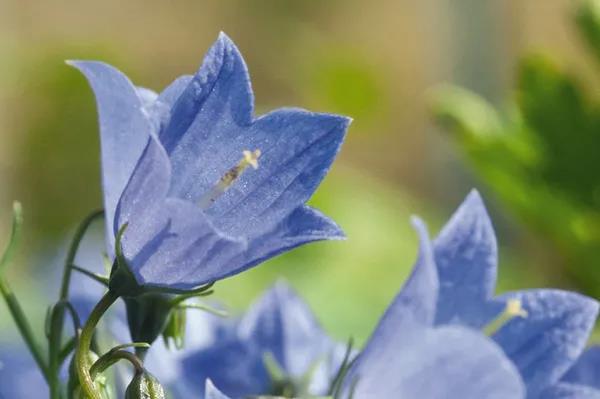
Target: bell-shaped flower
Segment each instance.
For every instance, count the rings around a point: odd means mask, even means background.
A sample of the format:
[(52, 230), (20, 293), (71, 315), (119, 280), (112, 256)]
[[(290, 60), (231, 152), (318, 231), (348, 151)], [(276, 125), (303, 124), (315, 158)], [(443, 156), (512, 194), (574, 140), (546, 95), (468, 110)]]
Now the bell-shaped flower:
[[(146, 365), (177, 398), (198, 397), (203, 392), (205, 380), (210, 380), (225, 394), (235, 398), (256, 395), (279, 395), (289, 397), (327, 394), (330, 384), (344, 357), (345, 345), (336, 343), (323, 331), (312, 312), (300, 297), (284, 281), (278, 281), (238, 320), (218, 321), (203, 314), (205, 327), (198, 327), (199, 332), (205, 329), (212, 331), (211, 339), (204, 341), (202, 345), (193, 344), (181, 352), (167, 353), (159, 342), (151, 348), (146, 359)], [(196, 314), (188, 314), (188, 321), (194, 323), (200, 316)], [(177, 369), (177, 376), (168, 374)]]
[(431, 399), (446, 398), (483, 399), (524, 398), (525, 388), (517, 370), (498, 345), (479, 331), (460, 326), (434, 326), (439, 287), (439, 282), (431, 244), (424, 227), (419, 221), (415, 222), (420, 235), (421, 247), (419, 257), (411, 275), (400, 292), (386, 311), (371, 337), (344, 377), (340, 397), (357, 399), (380, 398), (406, 398), (421, 397)]
[(435, 325), (459, 325), (479, 329), (489, 324), (501, 314), (509, 302), (518, 303), (527, 317), (513, 317), (493, 332), (492, 338), (503, 350), (519, 370), (527, 387), (528, 398), (547, 398), (545, 390), (560, 382), (562, 377), (577, 360), (583, 350), (594, 325), (598, 311), (598, 304), (595, 300), (576, 293), (553, 289), (536, 289), (507, 293), (495, 297), (497, 269), (497, 244), (493, 227), (482, 200), (477, 191), (472, 191), (434, 240), (435, 261), (439, 277), (439, 293), (435, 318)]
[[(103, 190), (106, 217), (107, 251), (113, 260), (116, 255), (115, 246), (119, 230), (124, 229), (119, 243), (125, 265), (120, 265), (120, 273), (113, 273), (111, 288), (124, 296), (136, 295), (147, 288), (188, 290), (240, 272), (282, 252), (311, 241), (344, 238), (341, 229), (328, 218), (305, 204), (325, 176), (338, 152), (350, 121), (344, 117), (295, 109), (279, 109), (257, 118), (253, 116), (253, 97), (246, 65), (235, 45), (226, 35), (221, 34), (206, 56), (196, 75), (179, 77), (158, 96), (149, 90), (135, 87), (127, 77), (113, 67), (100, 62), (75, 61), (70, 63), (85, 73), (96, 95), (100, 122)], [(129, 272), (134, 281), (126, 281)]]

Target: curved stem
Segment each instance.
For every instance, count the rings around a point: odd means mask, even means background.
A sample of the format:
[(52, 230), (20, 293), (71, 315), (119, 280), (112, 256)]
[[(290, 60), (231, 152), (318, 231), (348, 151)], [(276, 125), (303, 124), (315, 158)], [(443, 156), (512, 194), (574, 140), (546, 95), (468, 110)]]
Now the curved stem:
[[(51, 333), (49, 338), (48, 355), (48, 368), (50, 376), (50, 382), (49, 380), (51, 398), (58, 398), (60, 387), (59, 375), (60, 363), (60, 354), (62, 341), (65, 305), (57, 307), (53, 320)], [(93, 222), (104, 214), (104, 210), (96, 210), (88, 215), (80, 224), (75, 232), (68, 251), (64, 266), (61, 286), (59, 296), (59, 303), (67, 302), (72, 271), (71, 265), (74, 261), (81, 242), (88, 229)]]
[(72, 269), (71, 266), (74, 262), (80, 244), (85, 234), (92, 223), (97, 219), (104, 215), (104, 210), (100, 209), (89, 214), (79, 225), (75, 233), (68, 252), (64, 265), (61, 287), (60, 294), (60, 300), (66, 300), (68, 297), (71, 273)]
[(134, 367), (136, 373), (143, 371), (143, 363), (134, 353), (121, 349), (118, 350), (111, 350), (106, 354), (102, 356), (94, 363), (90, 369), (90, 374), (93, 381), (96, 378), (97, 374), (101, 373), (109, 367), (115, 363), (120, 360), (126, 360), (130, 362)]
[(82, 330), (79, 340), (76, 352), (76, 364), (79, 381), (84, 394), (91, 399), (102, 399), (95, 388), (90, 372), (90, 367), (88, 354), (95, 329), (100, 319), (112, 304), (118, 299), (118, 295), (109, 290), (104, 295), (92, 311), (87, 321)]

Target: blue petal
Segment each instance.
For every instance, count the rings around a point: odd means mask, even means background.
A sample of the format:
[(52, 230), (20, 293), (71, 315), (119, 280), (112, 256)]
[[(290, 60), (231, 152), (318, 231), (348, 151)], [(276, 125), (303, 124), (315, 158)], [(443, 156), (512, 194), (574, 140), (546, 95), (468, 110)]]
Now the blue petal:
[(174, 105), (179, 99), (191, 82), (194, 76), (188, 75), (183, 75), (174, 80), (170, 85), (161, 92), (157, 100), (167, 105), (170, 110), (172, 109)]
[(300, 206), (283, 220), (272, 230), (252, 239), (247, 250), (243, 252), (236, 258), (230, 261), (226, 266), (228, 275), (236, 274), (286, 251), (307, 243), (324, 240), (340, 240), (345, 239), (345, 235), (338, 225), (319, 211), (308, 206)]
[(240, 338), (247, 341), (262, 353), (270, 351), (277, 361), (290, 376), (301, 377), (323, 356), (333, 350), (333, 343), (322, 329), (307, 304), (283, 281), (279, 281), (268, 291), (250, 308), (241, 321), (239, 327), (239, 334)]
[(246, 247), (246, 242), (231, 240), (217, 232), (197, 206), (189, 202), (165, 197), (168, 189), (170, 178), (169, 160), (160, 144), (152, 136), (120, 200), (116, 215), (114, 228), (116, 232), (120, 226), (128, 223), (122, 242), (123, 252), (133, 273), (139, 283), (144, 285), (188, 289), (220, 278), (228, 272), (224, 266), (229, 260), (240, 255)]
[(556, 383), (571, 366), (581, 353), (592, 329), (598, 312), (598, 303), (594, 300), (578, 294), (557, 290), (532, 290), (523, 292), (511, 293), (499, 297), (498, 301), (503, 302), (510, 298), (520, 299), (524, 309), (529, 313), (527, 318), (515, 318), (502, 327), (493, 337), (518, 368), (527, 386), (529, 396), (536, 397), (544, 388)]
[(173, 106), (177, 101), (192, 80), (192, 76), (188, 75), (183, 75), (175, 80), (166, 88), (159, 95), (152, 103), (147, 105), (145, 109), (149, 115), (154, 127), (154, 132), (160, 132), (164, 130), (170, 119)]
[(596, 346), (587, 349), (579, 358), (573, 366), (564, 377), (562, 380), (567, 382), (584, 385), (588, 385), (600, 390), (600, 346)]
[(202, 67), (173, 106), (169, 123), (161, 133), (160, 138), (170, 158), (173, 169), (173, 180), (169, 195), (195, 202), (211, 189), (228, 170), (240, 161), (243, 151), (260, 149), (262, 153), (257, 171), (246, 171), (233, 186), (207, 210), (216, 227), (232, 236), (259, 235), (271, 229), (286, 216), (310, 197), (326, 173), (339, 149), (349, 122), (347, 118), (298, 110), (282, 109), (252, 121), (252, 95), (246, 66), (235, 45), (222, 34), (207, 56)]
[(147, 88), (138, 86), (137, 88), (136, 86), (136, 91), (139, 99), (140, 99), (143, 109), (147, 109), (151, 107), (155, 102), (158, 96), (158, 94), (152, 90)]
[(328, 171), (340, 148), (350, 121), (346, 118), (334, 115), (312, 113), (295, 109), (280, 109), (257, 119), (249, 129), (242, 131), (228, 143), (224, 143), (221, 153), (217, 155), (213, 145), (207, 148), (212, 154), (205, 154), (208, 164), (222, 164), (224, 159), (226, 166), (213, 175), (205, 175), (206, 180), (193, 186), (196, 193), (200, 194), (213, 185), (226, 170), (237, 163), (244, 149), (260, 149), (262, 153), (258, 169), (245, 172), (233, 186), (210, 207), (207, 211), (218, 227), (232, 235), (246, 235), (257, 236), (277, 223), (309, 199)]
[(183, 372), (180, 379), (185, 381), (199, 393), (206, 379), (211, 379), (222, 392), (232, 397), (239, 398), (263, 394), (269, 390), (270, 380), (263, 363), (262, 353), (251, 345), (238, 340), (220, 341), (202, 351), (196, 352), (183, 360)]
[(247, 68), (236, 45), (222, 32), (205, 57), (203, 64), (183, 93), (173, 107), (169, 123), (160, 135), (160, 139), (169, 154), (177, 148), (186, 152), (182, 147), (189, 146), (183, 141), (189, 141), (189, 136), (205, 134), (215, 124), (223, 123), (225, 120), (234, 122), (239, 125), (248, 125), (251, 121), (253, 98)]
[(73, 61), (69, 63), (79, 69), (88, 79), (96, 96), (99, 117), (101, 140), (102, 175), (106, 221), (106, 239), (107, 251), (110, 256), (114, 257), (114, 237), (112, 233), (113, 218), (118, 201), (143, 150), (149, 136), (152, 132), (152, 125), (143, 109), (144, 104), (139, 97), (136, 89), (126, 76), (113, 67), (101, 62)]
[(515, 399), (524, 398), (525, 389), (518, 373), (513, 364), (505, 357), (500, 348), (485, 336), (477, 332), (457, 326), (422, 330), (420, 334), (412, 335), (409, 340), (382, 347), (377, 357), (370, 357), (367, 363), (357, 364), (352, 368), (361, 367), (358, 371), (349, 373), (354, 379), (344, 381), (346, 397), (352, 384), (356, 384), (353, 399), (390, 398), (416, 398), (439, 399), (451, 398), (470, 399)]
[(578, 385), (566, 383), (560, 383), (543, 391), (539, 398), (546, 399), (600, 399), (600, 390), (598, 390), (588, 386)]
[(474, 189), (467, 197), (434, 241), (435, 260), (437, 265), (440, 283), (440, 291), (438, 299), (438, 312), (436, 318), (436, 324), (443, 324), (454, 323), (480, 328), (484, 322), (482, 318), (486, 300), (492, 296), (495, 288), (497, 272), (497, 245), (495, 235), (491, 221), (480, 196)]
[(209, 378), (206, 382), (205, 393), (204, 399), (230, 399), (229, 397), (225, 395), (220, 391), (216, 388), (210, 379)]

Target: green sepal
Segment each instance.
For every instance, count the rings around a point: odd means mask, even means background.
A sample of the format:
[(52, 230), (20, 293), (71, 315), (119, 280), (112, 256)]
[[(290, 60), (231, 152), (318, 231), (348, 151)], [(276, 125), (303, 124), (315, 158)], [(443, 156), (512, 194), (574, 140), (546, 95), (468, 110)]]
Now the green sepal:
[(115, 260), (113, 264), (108, 284), (109, 290), (124, 298), (127, 297), (134, 297), (144, 293), (144, 289), (137, 281), (135, 277), (129, 268), (127, 261), (122, 251), (122, 245), (121, 243), (123, 235), (128, 225), (126, 222), (125, 224), (121, 226), (117, 234), (115, 242)]
[(170, 349), (172, 344), (178, 350), (184, 348), (187, 313), (186, 309), (178, 306), (176, 306), (171, 310), (165, 327), (162, 333), (162, 337), (165, 344)]
[[(151, 345), (164, 331), (173, 306), (172, 304), (173, 296), (154, 293), (147, 293), (132, 297), (123, 297), (126, 306), (128, 323), (131, 337), (134, 342), (145, 342)], [(146, 351), (142, 349), (137, 351), (140, 354)]]

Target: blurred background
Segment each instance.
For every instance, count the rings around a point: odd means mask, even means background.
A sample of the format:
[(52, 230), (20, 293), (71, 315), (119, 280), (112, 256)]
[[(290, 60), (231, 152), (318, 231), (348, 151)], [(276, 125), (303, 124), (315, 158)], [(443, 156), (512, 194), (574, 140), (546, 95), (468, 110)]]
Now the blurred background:
[[(178, 75), (194, 72), (219, 31), (224, 31), (237, 43), (249, 66), (259, 114), (285, 104), (348, 115), (355, 118), (340, 157), (313, 200), (313, 204), (332, 217), (347, 231), (348, 241), (311, 244), (216, 285), (215, 298), (240, 311), (279, 276), (285, 277), (306, 298), (327, 330), (342, 340), (351, 335), (362, 343), (406, 277), (416, 256), (417, 242), (408, 220), (412, 213), (425, 218), (433, 236), (472, 187), (479, 188), (491, 212), (501, 249), (499, 291), (529, 287), (576, 288), (600, 299), (600, 173), (600, 113), (595, 95), (599, 86), (600, 11), (591, 4), (565, 0), (362, 1), (358, 0), (158, 1), (55, 1), (0, 0), (0, 244), (7, 237), (13, 199), (22, 201), (25, 212), (25, 240), (19, 261), (11, 267), (10, 277), (39, 327), (46, 309), (36, 298), (56, 295), (60, 258), (76, 224), (92, 210), (101, 206), (98, 137), (94, 98), (82, 75), (64, 64), (65, 59), (99, 59), (117, 66), (139, 84), (158, 91)], [(0, 304), (0, 331), (5, 337), (16, 334), (4, 306)]]

